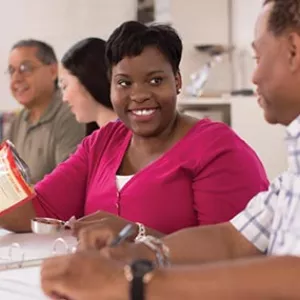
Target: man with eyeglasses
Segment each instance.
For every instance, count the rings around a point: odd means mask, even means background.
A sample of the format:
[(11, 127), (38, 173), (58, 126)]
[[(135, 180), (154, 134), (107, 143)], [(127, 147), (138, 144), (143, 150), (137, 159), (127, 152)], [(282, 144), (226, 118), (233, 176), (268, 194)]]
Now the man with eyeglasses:
[(11, 92), (14, 97), (24, 108), (16, 117), (13, 121), (10, 130), (5, 138), (11, 140), (15, 145), (21, 157), (25, 160), (29, 167), (31, 172), (31, 179), (33, 183), (37, 182), (54, 169), (56, 165), (65, 160), (75, 149), (85, 135), (85, 129), (84, 125), (78, 123), (67, 105), (62, 102), (60, 93), (57, 86), (57, 60), (54, 52), (51, 46), (41, 41), (35, 40), (22, 40), (14, 44), (9, 55), (9, 64), (6, 72), (10, 79), (10, 86)]

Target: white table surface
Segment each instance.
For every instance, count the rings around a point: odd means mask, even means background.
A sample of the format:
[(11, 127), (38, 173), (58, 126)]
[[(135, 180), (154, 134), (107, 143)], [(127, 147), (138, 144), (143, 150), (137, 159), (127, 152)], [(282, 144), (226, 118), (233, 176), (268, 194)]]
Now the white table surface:
[[(25, 300), (48, 299), (42, 292), (40, 288), (40, 267), (31, 267), (33, 268), (28, 268), (4, 271), (0, 271), (0, 300)], [(76, 239), (68, 234), (50, 235), (37, 235), (32, 233), (24, 234), (16, 234), (0, 229), (0, 264), (5, 262), (8, 258), (9, 248), (12, 243), (19, 243), (25, 253), (25, 259), (32, 259), (48, 257), (52, 255), (52, 247), (55, 240), (60, 237), (63, 237), (70, 247), (76, 246)], [(58, 253), (63, 254), (64, 250), (62, 246), (58, 246), (57, 251)], [(13, 249), (13, 257), (17, 257), (19, 253), (17, 249)]]

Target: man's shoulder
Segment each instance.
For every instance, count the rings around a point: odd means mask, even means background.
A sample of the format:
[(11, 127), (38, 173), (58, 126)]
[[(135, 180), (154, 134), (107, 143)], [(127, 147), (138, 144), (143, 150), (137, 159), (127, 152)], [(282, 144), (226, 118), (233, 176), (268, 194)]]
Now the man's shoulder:
[(71, 111), (69, 107), (66, 103), (62, 102), (61, 102), (53, 120), (53, 121), (56, 125), (57, 126), (61, 126), (67, 123), (73, 124), (75, 126), (79, 128), (80, 127), (85, 127), (85, 124), (82, 124), (77, 121), (75, 116)]
[(86, 130), (86, 125), (78, 122), (66, 103), (61, 102), (57, 111), (53, 119), (51, 120), (55, 135), (64, 135), (66, 132), (71, 133), (75, 136), (77, 136), (81, 139), (85, 136)]
[(10, 132), (12, 131), (17, 131), (18, 133), (19, 128), (24, 125), (24, 123), (26, 116), (26, 110), (24, 109), (20, 109), (22, 110), (17, 110), (13, 111), (8, 114), (5, 122), (6, 132), (12, 133)]
[(48, 113), (47, 119), (51, 120), (54, 123), (60, 122), (62, 121), (63, 122), (67, 120), (76, 121), (75, 115), (71, 112), (70, 108), (67, 103), (63, 102), (62, 98), (62, 94), (58, 91), (55, 91), (54, 95), (53, 96), (53, 102), (50, 107)]
[(57, 111), (54, 118), (56, 121), (61, 120), (68, 120), (68, 119), (72, 120), (76, 120), (75, 116), (74, 115), (71, 111), (68, 105), (62, 101), (60, 101)]
[(26, 114), (28, 113), (26, 109), (24, 108), (20, 109), (17, 109), (13, 111), (12, 111), (8, 114), (10, 115), (9, 118), (11, 121), (11, 122), (16, 123), (20, 122), (20, 121), (25, 119), (26, 118)]

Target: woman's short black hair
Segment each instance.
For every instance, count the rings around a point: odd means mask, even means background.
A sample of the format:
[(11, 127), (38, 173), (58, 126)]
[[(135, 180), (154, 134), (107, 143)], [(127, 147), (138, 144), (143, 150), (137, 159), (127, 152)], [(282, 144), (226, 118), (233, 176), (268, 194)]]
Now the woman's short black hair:
[(178, 72), (182, 54), (182, 42), (176, 31), (171, 26), (165, 25), (152, 25), (148, 26), (136, 21), (127, 21), (116, 28), (107, 41), (105, 58), (108, 68), (108, 73), (110, 76), (112, 67), (120, 62), (125, 56), (132, 57), (140, 55), (145, 48), (149, 46), (154, 46), (165, 56), (172, 66), (174, 73)]
[(105, 61), (105, 50), (106, 42), (99, 38), (87, 38), (80, 41), (70, 48), (64, 55), (61, 61), (64, 68), (68, 70), (72, 75), (76, 76), (86, 89), (93, 97), (97, 102), (107, 107), (112, 109), (112, 104), (110, 100), (110, 84), (107, 75), (107, 67)]

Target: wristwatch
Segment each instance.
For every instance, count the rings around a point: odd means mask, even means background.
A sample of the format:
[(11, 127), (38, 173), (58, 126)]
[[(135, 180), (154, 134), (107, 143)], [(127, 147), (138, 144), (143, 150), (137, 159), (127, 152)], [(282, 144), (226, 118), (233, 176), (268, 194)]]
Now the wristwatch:
[(124, 269), (124, 273), (126, 278), (130, 283), (129, 291), (130, 297), (131, 300), (144, 300), (145, 298), (145, 284), (146, 284), (152, 279), (153, 275), (153, 270), (155, 269), (155, 265), (152, 261), (144, 259), (134, 260), (130, 265), (126, 265)]

